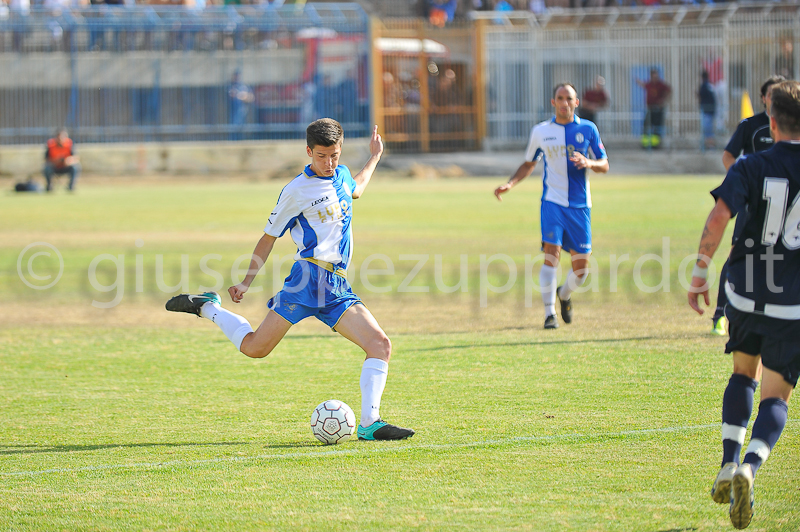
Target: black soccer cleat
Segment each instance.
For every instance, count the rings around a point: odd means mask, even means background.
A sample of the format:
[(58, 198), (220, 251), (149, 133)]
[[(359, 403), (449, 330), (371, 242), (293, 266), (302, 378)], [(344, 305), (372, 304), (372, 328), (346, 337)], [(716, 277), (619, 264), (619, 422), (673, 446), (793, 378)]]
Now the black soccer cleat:
[(544, 329), (557, 329), (559, 326), (557, 319), (555, 315), (550, 315), (546, 317), (544, 324)]
[(571, 298), (566, 300), (562, 300), (559, 294), (561, 287), (559, 287), (556, 292), (558, 299), (560, 303), (561, 312), (561, 316), (563, 320), (566, 324), (570, 324), (572, 321), (572, 307)]
[(170, 299), (165, 306), (166, 310), (174, 312), (184, 312), (194, 314), (200, 317), (200, 310), (205, 303), (210, 302), (221, 304), (220, 296), (215, 292), (207, 292), (199, 295), (181, 294)]
[(389, 424), (380, 419), (367, 427), (359, 426), (357, 431), (359, 440), (377, 440), (381, 441), (398, 440), (403, 440), (411, 437), (415, 434), (415, 430), (400, 427)]

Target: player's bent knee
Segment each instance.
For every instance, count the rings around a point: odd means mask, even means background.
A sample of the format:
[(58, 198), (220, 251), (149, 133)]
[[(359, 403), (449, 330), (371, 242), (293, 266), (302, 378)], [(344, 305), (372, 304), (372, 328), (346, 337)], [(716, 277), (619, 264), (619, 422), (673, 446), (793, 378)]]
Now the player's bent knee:
[(242, 353), (251, 358), (264, 358), (268, 356), (276, 345), (265, 344), (267, 345), (254, 345), (255, 342), (250, 341), (250, 335), (248, 335), (242, 343), (240, 350)]
[(392, 344), (390, 339), (384, 334), (374, 342), (374, 346), (371, 355), (377, 358), (387, 361), (390, 359), (392, 350)]

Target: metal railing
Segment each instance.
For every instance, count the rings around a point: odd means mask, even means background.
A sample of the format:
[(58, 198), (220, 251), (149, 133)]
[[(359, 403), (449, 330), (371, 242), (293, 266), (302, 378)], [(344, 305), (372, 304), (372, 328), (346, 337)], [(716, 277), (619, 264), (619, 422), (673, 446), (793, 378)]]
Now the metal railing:
[(352, 137), (369, 133), (368, 18), (357, 4), (325, 4), (286, 5), (276, 9), (268, 6), (213, 7), (198, 11), (180, 7), (108, 6), (62, 10), (0, 11), (0, 144), (38, 143), (58, 126), (67, 126), (78, 142), (229, 140), (304, 138), (307, 123), (326, 115), (340, 120)]
[(717, 108), (715, 123), (717, 145), (722, 147), (740, 119), (741, 100), (747, 91), (756, 113), (761, 110), (759, 87), (774, 72), (796, 80), (800, 63), (800, 5), (772, 3), (693, 6), (550, 11), (541, 15), (526, 13), (474, 15), (488, 19), (484, 48), (487, 95), (487, 143), (489, 147), (506, 147), (526, 143), (531, 126), (552, 116), (551, 100), (553, 87), (560, 81), (572, 81), (580, 94), (594, 83), (596, 76), (604, 76), (611, 103), (597, 114), (598, 125), (604, 140), (639, 143), (645, 115), (645, 93), (636, 80), (646, 80), (654, 68), (673, 90), (666, 111), (666, 142), (668, 146), (690, 148), (700, 147), (701, 119), (697, 94), (703, 69), (708, 72), (716, 96)]

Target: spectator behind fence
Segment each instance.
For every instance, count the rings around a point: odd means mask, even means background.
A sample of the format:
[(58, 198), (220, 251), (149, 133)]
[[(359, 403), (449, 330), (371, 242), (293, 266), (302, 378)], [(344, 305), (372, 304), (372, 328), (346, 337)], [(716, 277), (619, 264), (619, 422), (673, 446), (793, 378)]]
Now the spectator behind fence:
[(431, 24), (438, 27), (444, 27), (447, 23), (452, 22), (455, 17), (455, 13), (458, 6), (458, 0), (427, 0), (428, 4), (428, 19)]
[(792, 40), (788, 37), (784, 37), (780, 43), (780, 52), (775, 61), (775, 74), (780, 75), (790, 80), (794, 78), (794, 53)]
[(597, 112), (608, 106), (610, 98), (605, 89), (605, 79), (601, 76), (596, 76), (594, 87), (588, 88), (584, 91), (583, 96), (580, 100), (580, 109), (579, 116), (597, 124)]
[(68, 185), (68, 191), (74, 191), (74, 187), (80, 173), (79, 158), (75, 155), (73, 141), (69, 137), (68, 132), (64, 127), (57, 130), (55, 137), (48, 140), (46, 144), (45, 160), (45, 164), (43, 172), (46, 180), (46, 189), (49, 193), (52, 189), (52, 180), (54, 175), (59, 175), (68, 174), (70, 178)]
[(646, 93), (646, 105), (647, 109), (643, 127), (642, 146), (647, 149), (653, 148), (657, 148), (661, 146), (661, 139), (664, 135), (665, 114), (666, 106), (671, 96), (672, 92), (671, 86), (661, 79), (658, 70), (654, 68), (650, 70), (650, 80), (646, 82), (637, 79), (636, 83), (644, 89)]
[(235, 70), (233, 74), (230, 86), (228, 90), (229, 112), (229, 122), (231, 126), (230, 140), (242, 140), (243, 136), (243, 129), (246, 124), (251, 105), (254, 101), (254, 94), (251, 88), (246, 84), (241, 81), (241, 74), (239, 70)]
[(707, 71), (703, 71), (701, 77), (702, 81), (697, 93), (700, 107), (703, 141), (701, 145), (701, 152), (714, 147), (715, 143), (714, 132), (714, 123), (716, 111), (716, 99), (714, 91), (709, 79), (709, 75)]

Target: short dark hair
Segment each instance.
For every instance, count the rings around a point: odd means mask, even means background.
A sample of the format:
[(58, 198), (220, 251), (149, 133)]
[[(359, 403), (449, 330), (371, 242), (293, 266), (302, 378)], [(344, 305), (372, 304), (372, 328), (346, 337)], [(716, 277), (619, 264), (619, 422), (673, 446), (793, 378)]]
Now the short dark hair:
[(322, 118), (313, 122), (308, 126), (306, 131), (307, 137), (307, 146), (313, 150), (317, 146), (329, 147), (343, 142), (344, 136), (344, 132), (340, 123), (333, 119), (329, 118)]
[(701, 76), (704, 81), (708, 81), (709, 79), (709, 74), (706, 70), (702, 71)]
[(771, 116), (775, 119), (778, 129), (783, 133), (796, 137), (800, 136), (800, 82), (796, 81), (783, 81), (773, 87), (771, 92), (772, 104), (770, 111)]
[(553, 91), (553, 99), (555, 99), (558, 89), (563, 87), (564, 88), (568, 87), (572, 89), (575, 93), (577, 98), (577, 91), (575, 87), (572, 83), (568, 82), (559, 82), (555, 87)]
[(768, 91), (771, 86), (778, 84), (786, 80), (785, 76), (779, 75), (771, 75), (762, 85), (760, 90), (762, 98), (766, 96)]

